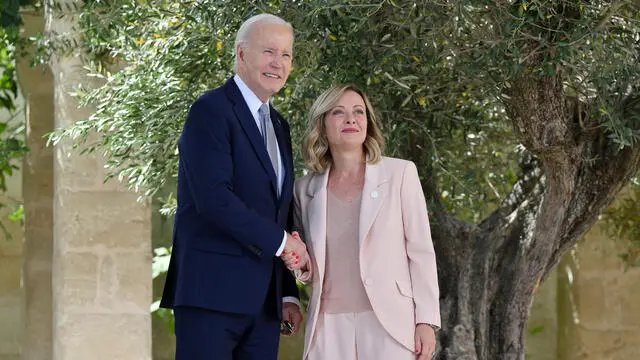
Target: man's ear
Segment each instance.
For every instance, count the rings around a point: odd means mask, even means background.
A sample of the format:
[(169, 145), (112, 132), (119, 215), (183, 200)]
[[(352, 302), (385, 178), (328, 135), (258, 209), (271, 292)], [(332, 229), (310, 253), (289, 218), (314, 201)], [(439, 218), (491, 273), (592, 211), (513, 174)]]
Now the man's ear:
[(236, 47), (236, 55), (238, 59), (239, 63), (240, 62), (244, 61), (244, 57), (246, 48), (241, 45), (243, 44), (238, 44)]

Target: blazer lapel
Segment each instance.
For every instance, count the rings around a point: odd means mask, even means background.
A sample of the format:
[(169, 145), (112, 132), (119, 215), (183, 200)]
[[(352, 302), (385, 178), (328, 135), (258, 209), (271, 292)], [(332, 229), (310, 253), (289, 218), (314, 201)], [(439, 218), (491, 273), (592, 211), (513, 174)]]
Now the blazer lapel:
[(263, 140), (259, 130), (256, 125), (254, 118), (249, 109), (240, 91), (232, 78), (226, 82), (225, 87), (228, 97), (233, 104), (233, 110), (252, 146), (254, 150), (261, 162), (264, 169), (267, 173), (271, 180), (274, 192), (274, 194), (277, 194), (277, 181), (276, 176)]
[(305, 235), (308, 236), (313, 243), (314, 254), (318, 269), (318, 274), (321, 281), (324, 277), (325, 265), (326, 239), (327, 213), (327, 185), (329, 169), (322, 174), (315, 175), (311, 178), (307, 188), (307, 193), (311, 198), (307, 207), (308, 213), (307, 221), (309, 225), (309, 233)]
[(386, 172), (382, 161), (376, 164), (366, 164), (365, 177), (363, 190), (361, 198), (361, 204), (359, 224), (359, 240), (360, 248), (362, 249), (364, 241), (387, 196), (387, 189), (382, 185), (388, 181)]

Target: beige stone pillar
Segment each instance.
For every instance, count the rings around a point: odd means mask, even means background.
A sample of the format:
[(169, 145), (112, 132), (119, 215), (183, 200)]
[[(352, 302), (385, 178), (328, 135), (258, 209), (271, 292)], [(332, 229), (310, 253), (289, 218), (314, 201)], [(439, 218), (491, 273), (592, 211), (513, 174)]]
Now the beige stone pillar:
[[(53, 150), (47, 147), (43, 136), (53, 130), (53, 79), (50, 70), (39, 67), (30, 67), (29, 56), (20, 59), (18, 66), (18, 76), (20, 85), (26, 100), (26, 137), (27, 145), (30, 149), (23, 162), (23, 189), (25, 228), (25, 254), (23, 268), (23, 284), (25, 296), (22, 344), (22, 360), (52, 359), (52, 300), (51, 277), (53, 234)], [(22, 16), (23, 22), (23, 37), (33, 36), (44, 31), (44, 17), (42, 13), (24, 12)]]
[[(98, 155), (80, 155), (67, 143), (58, 144), (54, 150), (54, 235), (53, 266), (53, 360), (151, 360), (151, 332), (149, 307), (151, 300), (151, 279), (150, 212), (147, 206), (136, 202), (136, 194), (127, 191), (115, 181), (104, 184), (103, 160)], [(87, 84), (79, 55), (58, 56), (52, 63), (55, 94), (55, 127), (65, 127), (88, 116), (89, 110), (79, 110), (76, 101), (69, 93), (79, 84)], [(47, 8), (46, 21), (48, 34), (57, 33), (77, 37), (74, 27), (77, 16), (67, 13), (63, 18), (51, 13), (51, 8)], [(57, 0), (62, 8), (73, 8), (74, 0)]]

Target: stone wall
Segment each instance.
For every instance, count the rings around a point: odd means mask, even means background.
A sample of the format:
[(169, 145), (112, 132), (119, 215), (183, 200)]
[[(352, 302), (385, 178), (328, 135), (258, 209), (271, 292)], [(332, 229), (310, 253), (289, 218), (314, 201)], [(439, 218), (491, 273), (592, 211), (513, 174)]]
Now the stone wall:
[(575, 266), (578, 270), (575, 277), (572, 295), (575, 299), (576, 313), (574, 324), (575, 338), (567, 350), (570, 354), (562, 359), (573, 360), (617, 360), (640, 359), (640, 287), (640, 268), (633, 268), (626, 271), (619, 255), (627, 251), (627, 245), (622, 241), (616, 241), (609, 238), (601, 226), (596, 226), (590, 231), (582, 242), (576, 247)]

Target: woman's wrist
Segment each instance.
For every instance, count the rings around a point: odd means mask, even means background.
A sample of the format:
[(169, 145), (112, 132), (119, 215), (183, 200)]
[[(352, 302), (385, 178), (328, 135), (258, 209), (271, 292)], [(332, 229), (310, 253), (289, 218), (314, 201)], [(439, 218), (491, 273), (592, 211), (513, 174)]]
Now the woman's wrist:
[(435, 332), (433, 333), (437, 333), (440, 329), (439, 327), (428, 323), (419, 323), (416, 325), (425, 325), (431, 328)]

